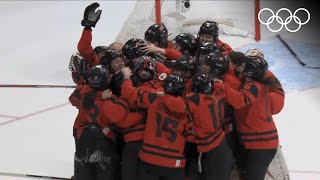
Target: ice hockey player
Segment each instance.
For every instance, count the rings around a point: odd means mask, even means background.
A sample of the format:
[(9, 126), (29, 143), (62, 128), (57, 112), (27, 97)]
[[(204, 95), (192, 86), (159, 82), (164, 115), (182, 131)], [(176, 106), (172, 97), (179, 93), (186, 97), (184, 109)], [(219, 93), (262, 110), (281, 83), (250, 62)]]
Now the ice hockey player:
[[(115, 180), (117, 167), (119, 166), (119, 157), (117, 147), (115, 142), (116, 136), (115, 132), (108, 126), (123, 120), (127, 116), (129, 108), (127, 102), (122, 99), (116, 99), (114, 100), (102, 98), (102, 92), (109, 88), (109, 77), (110, 75), (106, 66), (102, 65), (95, 65), (88, 71), (88, 80), (87, 84), (78, 86), (69, 98), (79, 101), (74, 105), (80, 110), (74, 124), (74, 134), (76, 149), (74, 160), (74, 179), (79, 180), (86, 180), (90, 179), (94, 180), (103, 179), (108, 179)], [(116, 113), (110, 113), (112, 112), (118, 112)]]
[(232, 151), (225, 137), (225, 134), (223, 130), (222, 118), (224, 117), (224, 101), (225, 95), (222, 88), (214, 90), (213, 85), (213, 81), (208, 75), (202, 74), (198, 74), (192, 78), (192, 91), (186, 95), (187, 102), (187, 106), (192, 114), (194, 126), (196, 144), (199, 155), (192, 163), (198, 162), (190, 167), (194, 167), (198, 166), (197, 170), (201, 171), (201, 178), (196, 178), (198, 173), (193, 169), (187, 169), (192, 172), (196, 172), (196, 174), (189, 174), (189, 180), (200, 179), (210, 180), (211, 179), (228, 180), (233, 166), (233, 156)]
[(196, 55), (196, 60), (199, 67), (200, 67), (206, 63), (207, 58), (210, 53), (219, 53), (219, 50), (216, 44), (208, 42), (204, 42), (200, 44), (197, 50)]
[(263, 180), (267, 171), (269, 164), (274, 157), (276, 153), (279, 141), (276, 127), (273, 121), (272, 114), (269, 108), (269, 104), (267, 103), (268, 87), (263, 82), (266, 73), (268, 69), (268, 63), (263, 58), (256, 56), (250, 56), (245, 58), (241, 66), (239, 66), (235, 69), (237, 75), (242, 83), (241, 87), (237, 90), (232, 88), (228, 85), (224, 84), (227, 102), (234, 108), (235, 117), (237, 126), (237, 131), (242, 148), (240, 148), (240, 167), (242, 178), (249, 180)]
[(92, 47), (91, 43), (92, 39), (92, 27), (95, 27), (96, 24), (100, 18), (102, 11), (103, 10), (97, 10), (99, 11), (95, 12), (99, 5), (98, 3), (93, 3), (86, 7), (84, 14), (83, 20), (81, 21), (81, 25), (85, 27), (84, 28), (80, 39), (78, 43), (78, 50), (81, 56), (83, 56), (85, 60), (86, 59), (88, 64), (94, 65), (99, 64), (99, 57)]
[[(72, 78), (75, 84), (80, 85), (85, 83), (85, 80), (88, 69), (90, 69), (91, 68), (93, 64), (88, 64), (88, 61), (83, 58), (78, 52), (75, 52), (71, 57), (69, 64), (69, 70), (70, 70), (72, 74)], [(108, 47), (104, 46), (98, 46), (94, 48), (94, 51), (98, 56), (100, 58), (103, 56), (108, 49)]]
[(205, 21), (201, 26), (198, 32), (198, 37), (197, 35), (198, 43), (199, 45), (203, 43), (204, 42), (208, 42), (217, 44), (218, 47), (220, 52), (224, 55), (228, 55), (229, 53), (233, 51), (233, 50), (228, 44), (224, 43), (218, 38), (219, 36), (219, 28), (217, 23), (213, 21)]
[(172, 42), (169, 42), (167, 38), (168, 38), (168, 31), (167, 29), (163, 23), (160, 24), (155, 24), (151, 25), (146, 31), (145, 34), (145, 40), (149, 43), (147, 43), (141, 48), (144, 53), (156, 53), (166, 57), (162, 58), (164, 59), (173, 60), (179, 59), (182, 55), (182, 53), (172, 48)]
[(185, 55), (195, 56), (195, 55), (197, 48), (197, 44), (196, 39), (192, 34), (186, 33), (182, 33), (178, 35), (177, 35), (172, 42), (173, 46), (172, 44), (173, 49), (174, 49), (181, 52), (184, 56)]
[[(284, 105), (285, 94), (281, 84), (277, 77), (269, 70), (268, 70), (265, 77), (264, 82), (267, 86), (268, 85), (273, 87), (269, 87), (269, 92), (268, 97), (270, 105), (271, 104), (270, 108), (273, 115), (277, 114), (283, 109)], [(260, 49), (256, 48), (254, 48), (247, 50), (245, 53), (246, 56), (258, 56), (264, 58), (264, 54)]]
[(111, 49), (106, 46), (98, 46), (93, 49), (92, 44), (91, 46), (92, 40), (92, 28), (94, 28), (99, 20), (102, 12), (102, 10), (95, 10), (99, 7), (99, 3), (92, 3), (92, 4), (86, 7), (84, 14), (83, 20), (81, 21), (81, 25), (85, 27), (84, 28), (80, 39), (77, 47), (80, 54), (86, 60), (88, 65), (90, 66), (100, 64), (102, 63), (101, 60), (107, 51)]
[(197, 73), (197, 64), (195, 58), (189, 55), (184, 55), (176, 61), (173, 65), (172, 70), (172, 74), (183, 78), (185, 80), (186, 86), (186, 92), (191, 92), (191, 80), (193, 76)]
[(134, 126), (132, 126), (123, 130), (123, 134), (125, 142), (122, 153), (122, 180), (139, 180), (138, 174), (139, 160), (139, 151), (142, 145), (144, 135), (146, 118), (147, 118), (147, 111), (138, 107), (136, 102), (140, 92), (145, 92), (143, 91), (152, 92), (163, 92), (163, 88), (161, 85), (160, 81), (156, 79), (156, 74), (155, 70), (156, 62), (152, 57), (143, 55), (137, 59), (136, 65), (131, 78), (134, 86), (140, 90), (135, 93), (139, 93), (137, 94), (131, 94), (122, 87), (122, 96), (126, 98), (130, 105), (130, 112), (139, 112), (145, 115), (145, 118), (143, 122)]
[(131, 67), (129, 68), (134, 69), (135, 61), (140, 57), (143, 55), (145, 55), (140, 48), (141, 47), (142, 47), (145, 42), (144, 40), (136, 38), (131, 38), (125, 43), (122, 49), (122, 53), (125, 58), (126, 66)]
[[(169, 180), (185, 180), (185, 158), (184, 154), (185, 138), (184, 136), (185, 126), (188, 122), (185, 112), (186, 112), (186, 107), (184, 99), (182, 97), (185, 92), (185, 87), (184, 80), (177, 76), (170, 75), (166, 79), (164, 85), (164, 95), (160, 96), (156, 93), (148, 92), (140, 92), (136, 98), (138, 106), (148, 110), (148, 116), (144, 136), (143, 143), (139, 153), (139, 157), (141, 160), (139, 175), (139, 180), (150, 180), (161, 179), (163, 178)], [(125, 80), (122, 86), (122, 90), (130, 93), (127, 94), (138, 94), (138, 89), (133, 87), (130, 79), (131, 73), (129, 68), (124, 68), (123, 71)], [(133, 97), (125, 97), (126, 98), (130, 99)]]
[[(279, 81), (273, 73), (269, 70), (268, 70), (266, 74), (264, 81), (269, 87), (272, 83), (273, 88), (269, 88), (268, 98), (268, 102), (270, 105), (270, 109), (273, 115), (278, 114), (283, 108), (284, 104), (285, 94), (280, 82)], [(289, 178), (289, 172), (284, 158), (282, 152), (281, 146), (278, 146), (276, 155), (275, 156), (269, 165), (265, 179), (269, 177), (269, 178), (274, 179), (281, 179), (288, 180)], [(264, 54), (260, 49), (256, 48), (251, 48), (245, 52), (246, 57), (247, 56), (258, 56), (264, 58)]]
[(101, 64), (103, 64), (108, 67), (111, 74), (112, 74), (110, 82), (110, 88), (114, 95), (115, 95), (118, 97), (122, 96), (121, 95), (121, 85), (123, 78), (122, 74), (121, 73), (121, 68), (125, 67), (125, 63), (121, 55), (115, 50), (107, 50), (104, 55), (100, 60)]
[[(136, 65), (137, 59), (143, 55), (151, 55), (156, 61), (158, 57), (154, 57), (156, 56), (152, 53), (144, 53), (141, 48), (145, 43), (146, 42), (141, 39), (133, 38), (126, 42), (122, 50), (122, 52), (126, 60), (127, 66), (131, 68), (133, 71)], [(171, 74), (171, 70), (164, 65), (158, 61), (156, 63), (156, 77), (160, 80), (164, 80), (167, 76)]]

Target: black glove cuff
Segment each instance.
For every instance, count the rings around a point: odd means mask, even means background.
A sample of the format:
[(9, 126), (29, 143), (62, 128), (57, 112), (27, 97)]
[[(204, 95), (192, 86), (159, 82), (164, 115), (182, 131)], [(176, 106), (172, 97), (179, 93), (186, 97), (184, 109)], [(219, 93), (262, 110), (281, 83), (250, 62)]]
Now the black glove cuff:
[(88, 25), (83, 28), (86, 30), (91, 30), (91, 26), (88, 26)]

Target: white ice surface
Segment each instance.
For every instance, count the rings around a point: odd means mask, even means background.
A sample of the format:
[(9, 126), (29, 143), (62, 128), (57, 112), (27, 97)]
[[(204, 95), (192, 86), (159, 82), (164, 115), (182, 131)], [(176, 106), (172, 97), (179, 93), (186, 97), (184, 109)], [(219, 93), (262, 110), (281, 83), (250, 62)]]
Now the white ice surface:
[[(80, 23), (84, 8), (90, 3), (82, 1), (66, 1), (62, 2), (54, 1), (36, 1), (32, 2), (22, 1), (0, 1), (0, 20), (2, 24), (0, 36), (0, 53), (1, 57), (0, 66), (0, 84), (73, 84), (67, 67), (71, 54), (76, 51), (76, 46), (82, 31)], [(0, 172), (68, 177), (72, 176), (73, 166), (74, 142), (72, 135), (72, 126), (78, 110), (66, 104), (72, 89), (28, 89), (0, 88), (0, 123), (15, 119), (6, 116), (14, 116), (21, 117), (27, 115), (31, 116), (0, 126)], [(320, 88), (308, 90), (288, 93), (284, 110), (275, 117), (284, 154), (293, 180), (320, 180), (320, 163), (319, 122)], [(93, 46), (109, 44), (113, 41), (134, 5), (134, 1), (99, 1), (103, 12), (101, 18), (93, 32)], [(238, 40), (220, 38), (235, 47), (241, 46)], [(0, 180), (17, 179), (28, 179), (30, 178), (9, 177), (0, 175)], [(244, 40), (244, 44), (252, 42)], [(59, 105), (63, 106), (48, 110)]]

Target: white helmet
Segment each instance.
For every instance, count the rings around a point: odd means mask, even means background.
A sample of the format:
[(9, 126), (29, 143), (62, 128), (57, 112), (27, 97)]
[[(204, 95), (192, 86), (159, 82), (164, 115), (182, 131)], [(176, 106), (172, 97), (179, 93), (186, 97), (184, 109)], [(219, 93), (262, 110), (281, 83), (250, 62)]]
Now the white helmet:
[(260, 49), (256, 48), (252, 48), (248, 50), (244, 53), (246, 56), (258, 56), (264, 58), (264, 54)]

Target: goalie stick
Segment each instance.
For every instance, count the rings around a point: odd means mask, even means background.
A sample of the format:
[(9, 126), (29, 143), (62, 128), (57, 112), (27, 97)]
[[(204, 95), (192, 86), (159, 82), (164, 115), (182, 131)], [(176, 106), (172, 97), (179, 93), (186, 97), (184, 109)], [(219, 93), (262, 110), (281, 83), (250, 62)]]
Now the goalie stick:
[(70, 180), (70, 178), (59, 177), (49, 176), (38, 175), (30, 174), (26, 174), (12, 173), (0, 172), (0, 176), (4, 176), (17, 177), (27, 177), (31, 178), (32, 177), (42, 179), (49, 179), (64, 180)]
[(76, 88), (76, 86), (74, 85), (23, 85), (7, 84), (0, 84), (0, 88), (4, 87), (5, 88)]
[(301, 59), (293, 50), (281, 36), (280, 34), (277, 34), (278, 39), (283, 43), (290, 52), (303, 67), (308, 68), (316, 69), (320, 69), (320, 67), (314, 66), (310, 66), (303, 62)]

